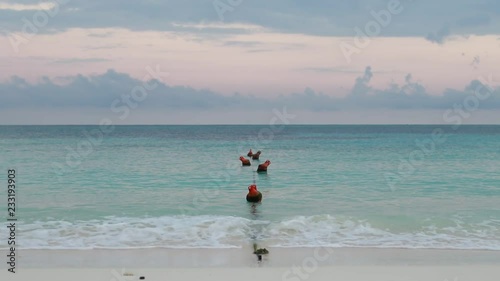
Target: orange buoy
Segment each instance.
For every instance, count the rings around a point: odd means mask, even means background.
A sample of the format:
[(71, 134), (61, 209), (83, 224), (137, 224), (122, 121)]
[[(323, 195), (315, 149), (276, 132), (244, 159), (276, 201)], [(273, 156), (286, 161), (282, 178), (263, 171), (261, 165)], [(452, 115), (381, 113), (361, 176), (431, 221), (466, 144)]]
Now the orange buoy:
[(246, 197), (246, 199), (248, 202), (257, 203), (261, 202), (262, 198), (262, 193), (257, 190), (257, 186), (254, 184), (253, 184), (248, 187), (248, 189), (249, 191)]
[(257, 153), (253, 154), (252, 157), (253, 160), (258, 160), (261, 153), (261, 151), (257, 151)]
[(253, 153), (251, 148), (247, 154), (248, 157), (252, 157)]
[(242, 163), (242, 166), (250, 166), (251, 164), (250, 160), (245, 158), (242, 156), (241, 155), (239, 159)]
[(259, 165), (257, 171), (258, 172), (267, 172), (267, 169), (270, 164), (271, 164), (270, 160), (266, 160), (265, 163)]

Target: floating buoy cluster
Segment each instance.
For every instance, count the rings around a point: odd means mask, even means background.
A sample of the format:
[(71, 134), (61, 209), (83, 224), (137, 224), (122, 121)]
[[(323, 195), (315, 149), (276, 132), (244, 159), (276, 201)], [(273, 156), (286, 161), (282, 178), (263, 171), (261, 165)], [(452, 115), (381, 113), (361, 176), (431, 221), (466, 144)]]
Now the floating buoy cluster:
[[(245, 199), (249, 202), (256, 203), (261, 202), (262, 198), (262, 194), (257, 189), (257, 187), (254, 179), (254, 183), (248, 187), (249, 192), (248, 193)], [(271, 160), (266, 160), (265, 162), (259, 165), (258, 164), (257, 172), (260, 173), (267, 173), (268, 166), (271, 164)], [(259, 160), (260, 154), (261, 156), (261, 152), (260, 150), (255, 153), (253, 153), (251, 149), (248, 151), (247, 156), (252, 158), (252, 160)], [(251, 166), (251, 164), (250, 159), (248, 159), (242, 156), (240, 156), (239, 158), (240, 162), (241, 160), (242, 166)]]
[[(271, 164), (270, 160), (266, 160), (265, 163), (259, 165), (257, 171), (258, 172), (267, 172), (267, 167)], [(254, 154), (251, 149), (250, 150), (247, 154), (247, 156), (252, 158), (252, 160), (259, 160), (260, 154), (261, 156), (261, 151), (258, 151)], [(239, 158), (240, 162), (241, 160), (242, 166), (251, 166), (251, 164), (250, 159), (245, 158), (244, 156), (240, 156)]]

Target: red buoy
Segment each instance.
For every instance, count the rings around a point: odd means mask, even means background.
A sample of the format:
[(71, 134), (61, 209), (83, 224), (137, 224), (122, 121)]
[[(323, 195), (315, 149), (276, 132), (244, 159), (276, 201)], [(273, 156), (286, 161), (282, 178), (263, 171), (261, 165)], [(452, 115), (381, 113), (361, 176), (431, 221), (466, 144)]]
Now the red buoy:
[(248, 157), (252, 157), (253, 153), (251, 148), (247, 154)]
[(261, 153), (261, 151), (257, 151), (257, 153), (253, 154), (252, 157), (253, 160), (258, 160)]
[(257, 203), (261, 202), (262, 198), (262, 193), (257, 190), (257, 186), (254, 184), (253, 184), (248, 187), (248, 189), (249, 191), (246, 197), (246, 199), (248, 202)]
[(259, 165), (257, 171), (258, 172), (267, 172), (267, 169), (270, 164), (271, 164), (270, 160), (266, 160), (265, 163)]
[(244, 156), (239, 156), (241, 157), (239, 158), (242, 163), (243, 166), (250, 166), (251, 164), (250, 160), (243, 157)]

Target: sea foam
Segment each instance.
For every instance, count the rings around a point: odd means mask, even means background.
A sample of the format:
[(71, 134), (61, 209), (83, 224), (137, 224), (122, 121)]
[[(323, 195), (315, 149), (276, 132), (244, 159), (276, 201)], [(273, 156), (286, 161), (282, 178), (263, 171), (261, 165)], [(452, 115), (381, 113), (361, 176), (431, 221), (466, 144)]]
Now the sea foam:
[(94, 249), (98, 248), (121, 249), (146, 248), (236, 248), (245, 246), (255, 242), (270, 247), (314, 247), (318, 246), (337, 247), (417, 248), (440, 249), (473, 249), (500, 250), (500, 240), (499, 229), (500, 221), (496, 220), (484, 221), (476, 225), (466, 225), (458, 222), (455, 226), (437, 227), (431, 224), (412, 232), (401, 232), (376, 228), (367, 221), (348, 218), (339, 218), (329, 215), (297, 216), (278, 221), (255, 220), (231, 216), (171, 216), (138, 218), (118, 217), (107, 217), (99, 220), (75, 221), (38, 221), (30, 223), (20, 222), (19, 241), (22, 249)]

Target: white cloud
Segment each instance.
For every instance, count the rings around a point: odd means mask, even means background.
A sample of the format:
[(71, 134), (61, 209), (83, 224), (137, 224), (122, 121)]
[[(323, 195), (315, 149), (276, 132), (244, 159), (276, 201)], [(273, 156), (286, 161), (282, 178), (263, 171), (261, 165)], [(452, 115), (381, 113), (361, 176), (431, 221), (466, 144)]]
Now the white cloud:
[(33, 10), (31, 11), (40, 10), (49, 10), (53, 9), (56, 5), (56, 3), (52, 2), (43, 2), (36, 4), (24, 4), (14, 3), (4, 2), (0, 2), (0, 10), (22, 11)]
[(175, 22), (171, 25), (175, 27), (190, 28), (202, 30), (205, 29), (237, 29), (255, 31), (263, 31), (264, 27), (257, 25), (252, 24), (232, 23), (219, 23), (215, 22), (205, 23), (183, 23)]

